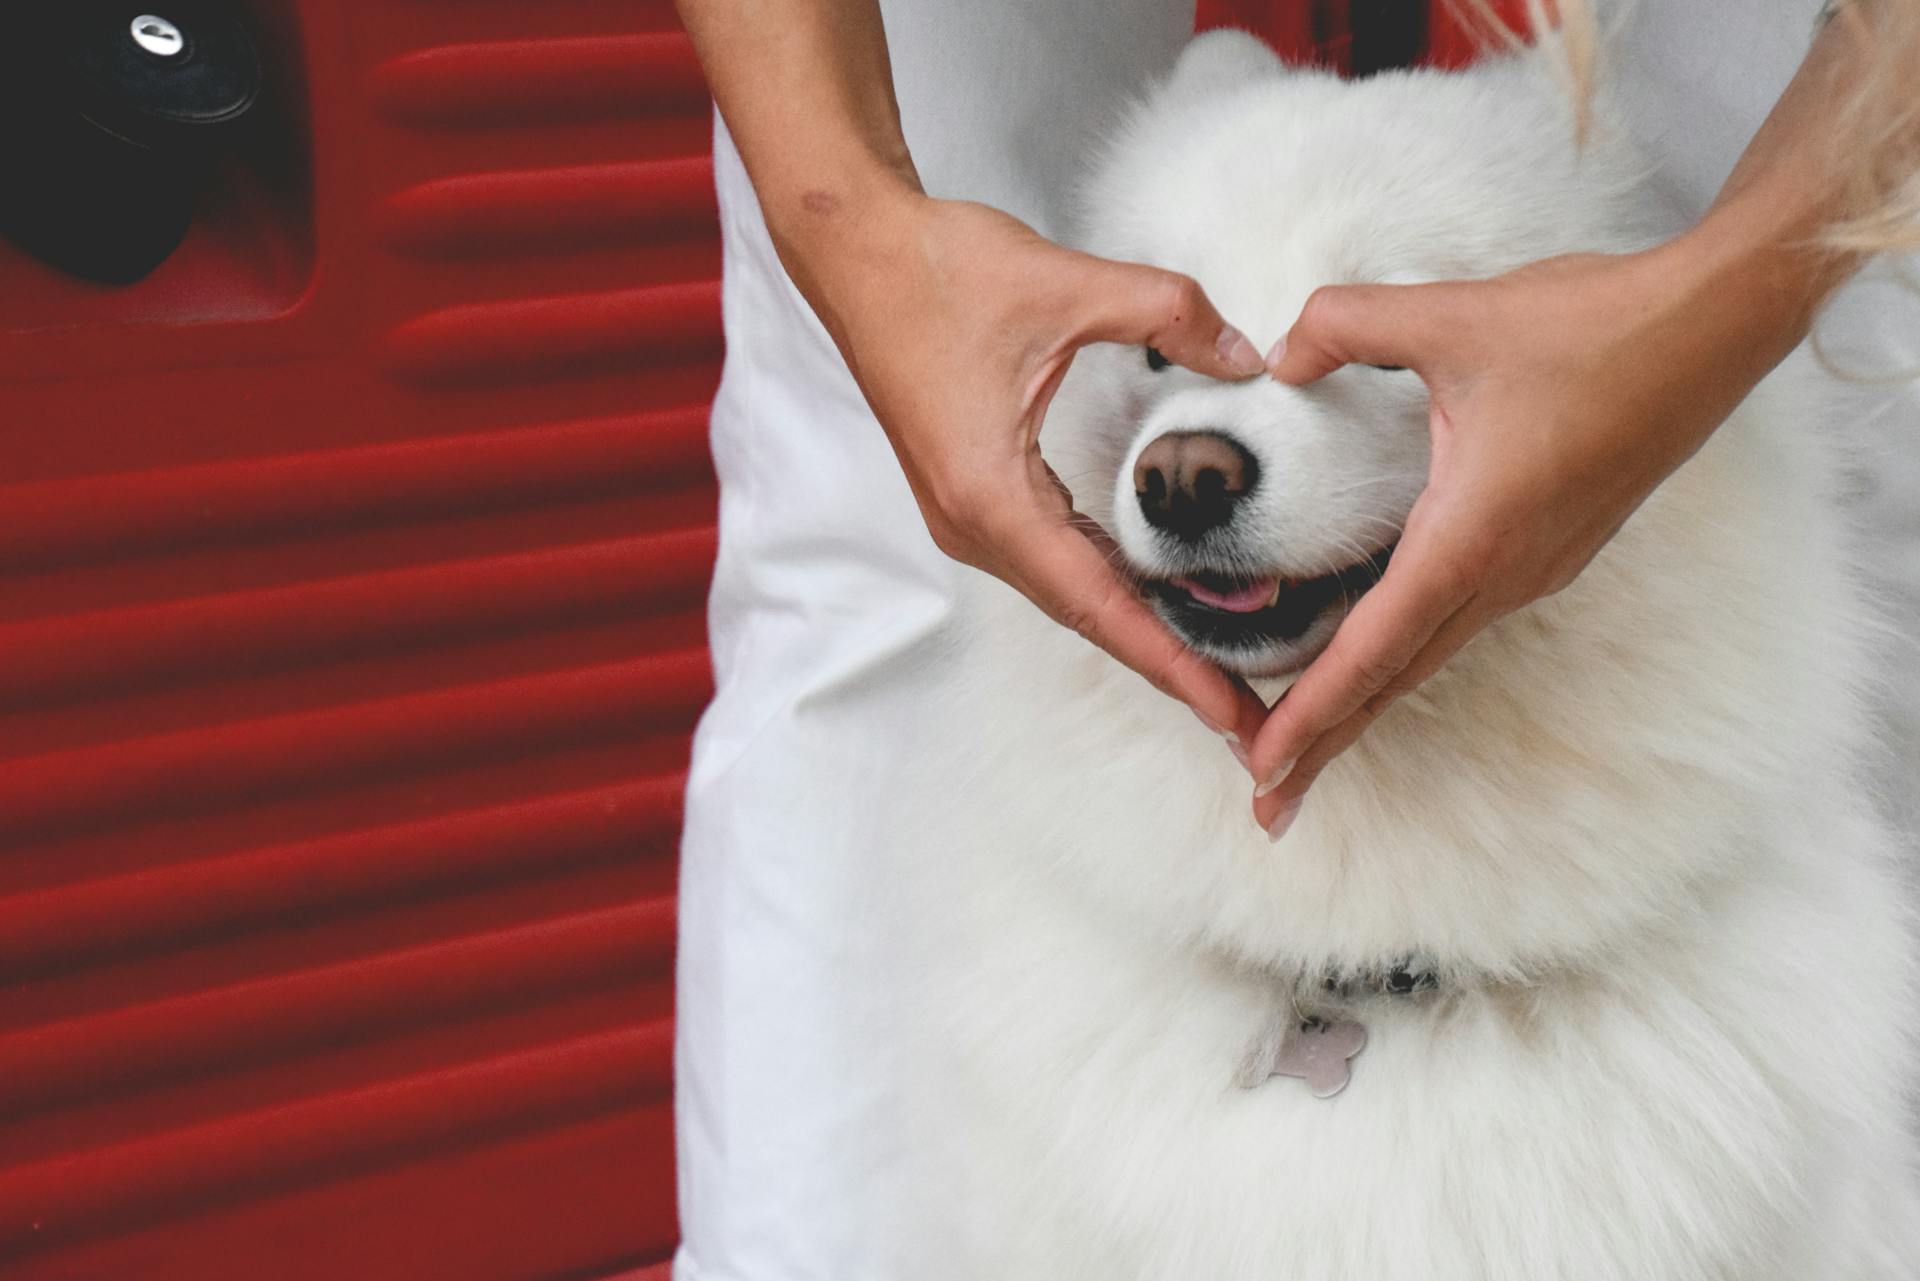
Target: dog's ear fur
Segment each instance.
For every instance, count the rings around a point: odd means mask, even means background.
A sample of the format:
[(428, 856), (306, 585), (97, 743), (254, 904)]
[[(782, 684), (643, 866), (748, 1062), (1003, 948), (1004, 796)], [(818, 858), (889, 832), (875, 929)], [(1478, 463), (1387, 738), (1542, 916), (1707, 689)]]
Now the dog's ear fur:
[(1160, 104), (1181, 100), (1196, 101), (1254, 82), (1286, 75), (1289, 70), (1270, 46), (1247, 31), (1219, 28), (1197, 36), (1186, 46), (1158, 97)]

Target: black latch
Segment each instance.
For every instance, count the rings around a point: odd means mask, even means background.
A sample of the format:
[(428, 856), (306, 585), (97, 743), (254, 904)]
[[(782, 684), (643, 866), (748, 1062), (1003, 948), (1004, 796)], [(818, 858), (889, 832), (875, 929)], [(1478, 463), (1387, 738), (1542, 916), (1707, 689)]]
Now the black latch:
[(34, 255), (70, 273), (98, 282), (128, 284), (149, 274), (180, 245), (192, 221), (195, 205), (221, 154), (232, 145), (261, 94), (262, 70), (255, 47), (237, 13), (217, 0), (145, 0), (145, 4), (76, 0), (0, 1), (10, 44), (0, 61), (0, 231)]

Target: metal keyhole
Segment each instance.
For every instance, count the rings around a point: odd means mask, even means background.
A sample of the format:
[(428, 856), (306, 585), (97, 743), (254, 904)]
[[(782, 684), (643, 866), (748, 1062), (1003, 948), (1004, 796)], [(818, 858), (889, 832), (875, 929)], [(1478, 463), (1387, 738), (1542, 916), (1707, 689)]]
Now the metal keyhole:
[(173, 22), (157, 15), (143, 15), (134, 19), (131, 25), (131, 33), (134, 40), (144, 51), (159, 57), (172, 58), (183, 52), (186, 42), (184, 32)]

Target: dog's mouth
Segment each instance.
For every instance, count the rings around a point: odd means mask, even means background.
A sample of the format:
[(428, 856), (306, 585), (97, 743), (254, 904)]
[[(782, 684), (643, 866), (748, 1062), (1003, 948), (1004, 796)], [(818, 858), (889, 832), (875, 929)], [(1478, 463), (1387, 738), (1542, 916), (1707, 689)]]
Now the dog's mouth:
[(1202, 570), (1148, 582), (1145, 587), (1167, 618), (1195, 647), (1221, 652), (1264, 650), (1300, 640), (1332, 606), (1355, 602), (1383, 576), (1395, 547), (1391, 544), (1365, 560), (1312, 578), (1291, 578), (1275, 572), (1251, 575)]

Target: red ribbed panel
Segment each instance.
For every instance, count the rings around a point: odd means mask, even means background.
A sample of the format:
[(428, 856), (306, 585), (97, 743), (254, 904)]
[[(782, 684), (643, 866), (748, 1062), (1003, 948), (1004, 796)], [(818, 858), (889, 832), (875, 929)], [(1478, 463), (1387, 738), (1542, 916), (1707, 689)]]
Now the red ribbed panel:
[(0, 487), (0, 569), (32, 569), (90, 558), (173, 550), (203, 542), (244, 542), (290, 537), (332, 526), (363, 526), (448, 513), (462, 514), (697, 484), (706, 473), (706, 416), (703, 404), (588, 421), (548, 424), (452, 437), (408, 439), (374, 446), (95, 475)]
[(541, 380), (600, 369), (629, 368), (636, 364), (718, 357), (721, 342), (718, 282), (701, 282), (595, 294), (484, 303), (449, 309), (415, 319), (387, 334), (384, 344), (389, 370), (402, 380), (424, 386), (459, 388)]
[(641, 163), (585, 166), (539, 172), (475, 175), (427, 183), (395, 195), (383, 208), (383, 228), (395, 247), (425, 256), (490, 257), (519, 247), (577, 245), (590, 240), (613, 240), (632, 235), (636, 229), (653, 234), (699, 229), (716, 216), (711, 159), (705, 156)]
[(311, 203), (271, 236), (219, 218), (196, 230), (182, 261), (222, 262), (221, 235), (314, 246), (312, 282), (269, 305), (212, 270), (157, 275), (115, 295), (68, 281), (0, 246), (0, 1275), (12, 1281), (549, 1281), (628, 1275), (661, 1281), (675, 1239), (670, 1104), (674, 858), (689, 731), (711, 688), (701, 610), (716, 539), (704, 427), (721, 349), (708, 99), (666, 0), (507, 5), (478, 0), (260, 0), (293, 37), (269, 43), (280, 87), (310, 94)]
[(503, 125), (641, 115), (660, 110), (703, 110), (707, 93), (690, 41), (678, 31), (629, 35), (619, 33), (560, 38), (532, 38), (446, 46), (418, 51), (386, 62), (371, 77), (371, 89), (384, 114), (400, 122), (464, 129)]

